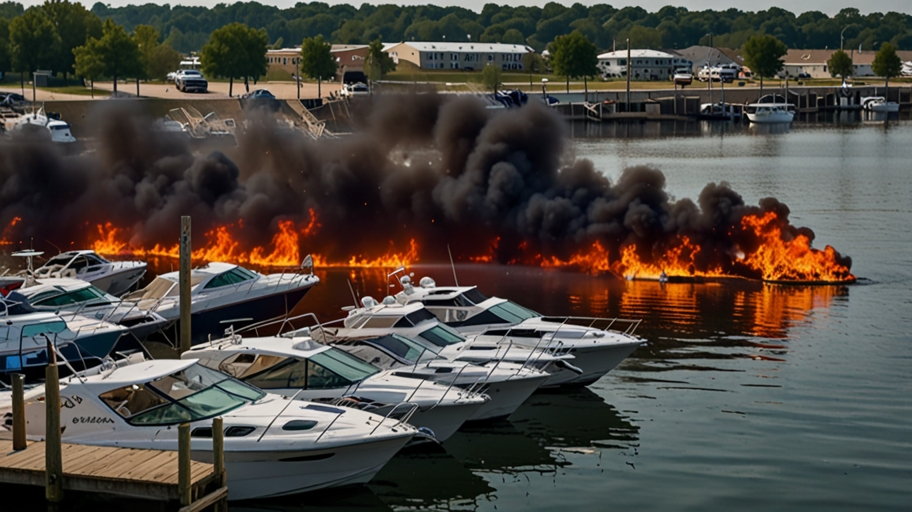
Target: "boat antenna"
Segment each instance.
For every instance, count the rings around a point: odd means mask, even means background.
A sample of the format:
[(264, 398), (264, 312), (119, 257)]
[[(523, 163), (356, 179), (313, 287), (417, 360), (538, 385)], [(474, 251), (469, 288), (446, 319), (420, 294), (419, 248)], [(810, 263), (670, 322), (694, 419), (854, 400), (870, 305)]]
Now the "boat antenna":
[(53, 246), (54, 248), (58, 250), (58, 254), (62, 253), (62, 251), (60, 248), (50, 241), (46, 239), (45, 241), (49, 244)]
[(352, 295), (354, 306), (357, 310), (358, 306), (358, 301), (354, 291), (351, 281), (350, 277), (347, 281)]
[(454, 277), (455, 284), (458, 288), (458, 280), (454, 263), (452, 255), (449, 244), (447, 244), (447, 247), (450, 261), (452, 270)]

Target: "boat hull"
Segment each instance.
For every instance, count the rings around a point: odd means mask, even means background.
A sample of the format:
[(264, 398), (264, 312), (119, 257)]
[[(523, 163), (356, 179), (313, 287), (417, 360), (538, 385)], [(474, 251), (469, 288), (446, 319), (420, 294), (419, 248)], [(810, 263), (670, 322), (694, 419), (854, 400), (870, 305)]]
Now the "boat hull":
[[(214, 338), (219, 338), (223, 336), (228, 325), (221, 322), (225, 320), (238, 319), (251, 319), (237, 322), (233, 325), (236, 328), (286, 315), (300, 302), (312, 286), (301, 287), (269, 295), (262, 296), (197, 312), (191, 313), (191, 343), (195, 345), (207, 342), (210, 336)], [(174, 323), (175, 334), (179, 333), (180, 324), (179, 320)]]
[(621, 342), (599, 345), (576, 347), (570, 352), (576, 357), (570, 362), (583, 373), (577, 374), (566, 370), (548, 379), (542, 387), (545, 388), (561, 386), (583, 386), (593, 383), (610, 371), (642, 345), (642, 340), (633, 340), (628, 342)]
[(790, 112), (776, 112), (778, 113), (766, 114), (747, 113), (747, 116), (751, 123), (764, 124), (790, 123), (794, 120), (794, 113)]
[(88, 280), (91, 284), (105, 292), (115, 296), (119, 296), (130, 290), (146, 273), (146, 264), (129, 267), (123, 267), (101, 276)]
[(541, 376), (521, 378), (515, 378), (490, 384), (484, 392), (492, 398), (480, 407), (468, 420), (473, 422), (480, 421), (488, 421), (508, 417), (540, 387), (547, 381), (549, 375), (543, 374)]
[(419, 410), (410, 418), (409, 423), (415, 426), (428, 428), (433, 432), (435, 439), (439, 442), (443, 442), (448, 439), (486, 403), (478, 401), (455, 404), (448, 404), (444, 406), (432, 407), (425, 410)]

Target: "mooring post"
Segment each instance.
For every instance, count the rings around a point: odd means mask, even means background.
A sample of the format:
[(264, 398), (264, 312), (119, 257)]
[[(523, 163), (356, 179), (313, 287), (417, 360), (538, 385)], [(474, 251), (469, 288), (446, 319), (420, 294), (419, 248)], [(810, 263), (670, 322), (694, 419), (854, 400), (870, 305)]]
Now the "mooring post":
[[(219, 489), (226, 487), (227, 483), (227, 477), (225, 468), (224, 447), (223, 418), (219, 417), (213, 419), (212, 429), (213, 443), (213, 469), (217, 479)], [(215, 508), (216, 511), (227, 511), (227, 503), (223, 498)]]
[(180, 503), (181, 507), (185, 507), (191, 504), (192, 500), (191, 485), (191, 457), (190, 459), (191, 445), (190, 427), (189, 423), (184, 423), (179, 425), (178, 429), (179, 453), (178, 463), (179, 467), (179, 481), (178, 479)]
[(46, 368), (45, 391), (46, 415), (45, 447), (46, 481), (46, 500), (53, 503), (59, 503), (63, 498), (62, 480), (63, 476), (60, 419), (60, 400), (59, 377), (54, 349), (49, 340), (47, 349), (50, 362)]
[(191, 216), (181, 216), (181, 230), (179, 256), (180, 256), (179, 281), (180, 309), (180, 352), (183, 353), (191, 349), (191, 299), (190, 295), (191, 285)]
[(12, 374), (13, 394), (13, 451), (19, 451), (27, 448), (26, 435), (26, 424), (24, 398), (24, 375), (20, 374)]

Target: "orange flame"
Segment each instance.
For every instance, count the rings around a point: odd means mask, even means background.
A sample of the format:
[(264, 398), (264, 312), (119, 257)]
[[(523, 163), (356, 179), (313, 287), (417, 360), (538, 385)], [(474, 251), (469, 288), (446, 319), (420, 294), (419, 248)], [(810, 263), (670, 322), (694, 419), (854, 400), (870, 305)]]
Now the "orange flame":
[(404, 253), (388, 252), (384, 255), (376, 258), (371, 258), (361, 255), (353, 256), (346, 262), (331, 262), (324, 257), (319, 255), (314, 255), (313, 258), (315, 267), (347, 267), (351, 268), (362, 267), (387, 267), (391, 268), (406, 267), (410, 266), (418, 261), (418, 246), (415, 239), (411, 239), (409, 252)]
[(5, 228), (0, 239), (0, 245), (10, 245), (13, 243), (10, 239), (12, 232), (12, 228), (16, 226), (22, 219), (18, 216), (15, 216), (11, 221), (9, 225)]
[(836, 262), (836, 250), (830, 246), (826, 246), (824, 250), (813, 249), (807, 236), (801, 234), (791, 240), (784, 240), (780, 228), (774, 223), (778, 216), (773, 212), (768, 212), (762, 216), (745, 216), (741, 223), (743, 229), (752, 231), (762, 242), (756, 251), (745, 256), (744, 263), (762, 274), (763, 279), (769, 281), (802, 281), (835, 282), (854, 281), (855, 277), (850, 273), (849, 268)]
[[(739, 255), (734, 262), (752, 270), (764, 281), (814, 282), (841, 283), (855, 280), (848, 267), (837, 263), (837, 252), (829, 245), (822, 250), (813, 249), (807, 236), (801, 235), (787, 240), (777, 222), (776, 212), (767, 212), (761, 216), (749, 215), (742, 218), (741, 230), (755, 236), (759, 242), (757, 249), (747, 254)], [(535, 259), (544, 267), (557, 267), (576, 266), (588, 273), (609, 272), (632, 279), (659, 279), (663, 273), (670, 278), (705, 278), (738, 277), (719, 266), (702, 270), (696, 265), (701, 248), (684, 235), (678, 237), (662, 252), (653, 251), (648, 260), (643, 260), (634, 243), (621, 247), (620, 259), (610, 262), (608, 251), (598, 242), (566, 260), (538, 255)]]

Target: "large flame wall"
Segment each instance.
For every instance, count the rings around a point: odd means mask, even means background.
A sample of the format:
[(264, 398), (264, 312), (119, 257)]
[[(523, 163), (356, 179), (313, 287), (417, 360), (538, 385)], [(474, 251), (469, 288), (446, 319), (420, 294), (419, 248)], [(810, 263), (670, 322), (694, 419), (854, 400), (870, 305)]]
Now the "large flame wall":
[(357, 110), (355, 134), (338, 140), (310, 141), (265, 119), (252, 119), (237, 147), (199, 156), (176, 135), (158, 132), (134, 106), (110, 105), (86, 126), (97, 125), (97, 151), (69, 157), (50, 145), (19, 137), (0, 144), (0, 224), (4, 243), (12, 247), (49, 244), (62, 248), (91, 246), (103, 253), (175, 257), (179, 216), (193, 216), (194, 258), (273, 266), (296, 266), (307, 253), (321, 266), (395, 266), (419, 262), (446, 261), (448, 244), (457, 260), (573, 267), (637, 278), (738, 276), (775, 281), (851, 281), (851, 260), (831, 248), (813, 249), (813, 231), (789, 224), (789, 208), (770, 197), (751, 207), (728, 184), (707, 184), (697, 201), (669, 199), (662, 171), (648, 168), (629, 168), (613, 183), (587, 161), (567, 159), (565, 125), (550, 110), (534, 105), (495, 115), (474, 98), (430, 95), (381, 97)]

